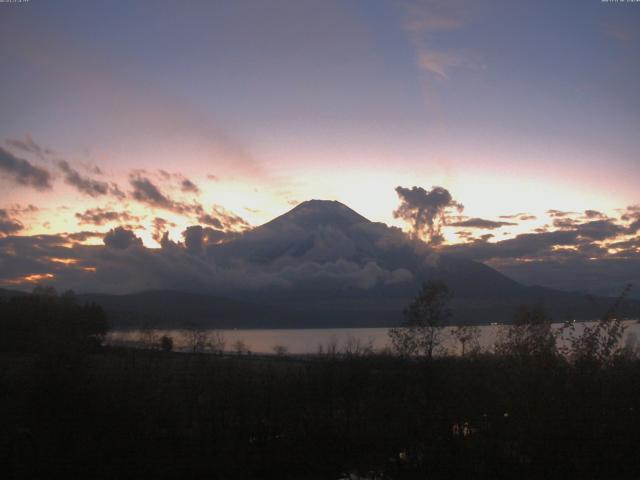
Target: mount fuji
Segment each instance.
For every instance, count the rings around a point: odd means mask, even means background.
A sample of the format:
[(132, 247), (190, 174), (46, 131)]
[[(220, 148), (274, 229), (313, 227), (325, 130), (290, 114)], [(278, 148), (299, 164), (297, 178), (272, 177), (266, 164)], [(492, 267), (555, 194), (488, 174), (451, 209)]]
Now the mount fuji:
[[(311, 200), (301, 203), (288, 212), (225, 243), (204, 245), (203, 257), (228, 279), (205, 291), (151, 291), (126, 295), (84, 295), (103, 304), (117, 322), (130, 323), (146, 319), (175, 327), (179, 322), (192, 321), (215, 327), (240, 328), (391, 326), (401, 322), (403, 309), (412, 299), (424, 281), (443, 280), (453, 293), (451, 323), (470, 323), (509, 322), (517, 305), (542, 304), (556, 321), (596, 318), (603, 313), (594, 308), (593, 300), (585, 295), (520, 284), (484, 264), (443, 254), (421, 241), (410, 238), (398, 228), (370, 221), (338, 201)], [(606, 308), (613, 299), (597, 299)]]

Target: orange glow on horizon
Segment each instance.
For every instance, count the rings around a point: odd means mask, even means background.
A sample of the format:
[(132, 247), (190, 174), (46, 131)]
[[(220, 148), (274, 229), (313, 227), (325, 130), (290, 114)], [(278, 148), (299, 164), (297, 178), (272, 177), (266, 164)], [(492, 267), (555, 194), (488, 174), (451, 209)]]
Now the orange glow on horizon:
[(7, 285), (20, 285), (25, 283), (29, 283), (33, 284), (45, 280), (51, 280), (55, 278), (55, 275), (50, 273), (46, 273), (44, 274), (35, 274), (27, 275), (1, 281), (0, 283)]

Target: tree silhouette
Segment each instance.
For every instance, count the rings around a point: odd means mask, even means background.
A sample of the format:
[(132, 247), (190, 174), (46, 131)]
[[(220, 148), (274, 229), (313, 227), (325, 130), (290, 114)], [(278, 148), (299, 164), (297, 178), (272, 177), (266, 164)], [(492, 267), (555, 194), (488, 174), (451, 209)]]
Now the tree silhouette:
[(36, 287), (32, 294), (16, 296), (0, 304), (0, 351), (8, 351), (41, 353), (84, 352), (93, 351), (101, 345), (108, 330), (107, 319), (101, 307), (94, 303), (80, 304), (72, 290), (59, 295), (52, 287)]
[(451, 297), (449, 289), (445, 283), (438, 281), (429, 281), (424, 283), (420, 291), (414, 300), (403, 312), (405, 319), (400, 327), (391, 329), (389, 333), (394, 350), (404, 356), (417, 355), (423, 355), (431, 359), (441, 342), (441, 333), (447, 320), (451, 314), (447, 306)]

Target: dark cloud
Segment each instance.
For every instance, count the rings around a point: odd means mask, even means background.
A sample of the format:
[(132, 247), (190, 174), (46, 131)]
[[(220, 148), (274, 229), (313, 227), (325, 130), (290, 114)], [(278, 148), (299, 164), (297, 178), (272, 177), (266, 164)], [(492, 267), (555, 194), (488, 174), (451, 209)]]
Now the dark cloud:
[(130, 183), (133, 188), (132, 194), (133, 198), (142, 203), (145, 203), (157, 207), (172, 210), (174, 206), (173, 202), (159, 190), (160, 189), (147, 178), (141, 176), (135, 175), (130, 178)]
[(161, 192), (159, 188), (148, 178), (144, 176), (139, 172), (134, 172), (130, 177), (130, 183), (133, 188), (131, 194), (134, 199), (141, 203), (154, 207), (165, 209), (180, 214), (197, 214), (202, 213), (202, 207), (197, 204), (188, 204), (174, 201), (165, 194)]
[(506, 226), (514, 226), (518, 223), (507, 222), (495, 221), (479, 218), (472, 218), (463, 221), (459, 221), (454, 223), (449, 223), (450, 226), (471, 228), (484, 229), (495, 229), (500, 228)]
[[(306, 222), (304, 204), (294, 215), (245, 232), (226, 231), (203, 225), (196, 225), (185, 230), (181, 242), (172, 241), (165, 229), (171, 224), (166, 219), (155, 216), (153, 233), (163, 248), (157, 249), (146, 248), (130, 229), (120, 227), (106, 233), (86, 231), (73, 234), (22, 236), (0, 235), (0, 283), (28, 286), (34, 275), (52, 275), (50, 280), (60, 288), (117, 293), (154, 289), (189, 289), (227, 294), (250, 290), (303, 288), (370, 289), (383, 285), (410, 282), (421, 278), (420, 268), (431, 268), (439, 254), (480, 260), (523, 283), (543, 285), (568, 290), (581, 290), (615, 295), (619, 285), (640, 281), (640, 239), (629, 235), (629, 224), (635, 222), (636, 209), (625, 211), (629, 218), (624, 221), (594, 219), (539, 233), (530, 233), (499, 241), (489, 233), (459, 245), (440, 245), (436, 252), (422, 241), (411, 239), (400, 230), (377, 223), (370, 223), (356, 215), (343, 222), (338, 207), (330, 211), (331, 223), (319, 221), (315, 205), (308, 206), (314, 220)], [(88, 245), (82, 243), (104, 235), (104, 245)]]
[(179, 248), (179, 244), (175, 242), (174, 242), (169, 238), (169, 234), (165, 231), (162, 235), (162, 236), (159, 242), (163, 250), (168, 250), (174, 248)]
[(21, 185), (32, 187), (38, 190), (44, 190), (51, 189), (51, 176), (50, 172), (43, 168), (35, 166), (28, 161), (17, 157), (0, 146), (0, 172), (6, 177), (10, 178)]
[(564, 211), (553, 209), (547, 211), (547, 214), (554, 218), (561, 217), (565, 217), (576, 214), (576, 212)]
[(206, 247), (212, 245), (216, 245), (240, 236), (238, 232), (217, 230), (207, 227), (203, 227), (199, 225), (189, 227), (184, 231), (182, 233), (186, 250), (190, 253), (196, 255), (202, 255), (205, 251)]
[(75, 187), (79, 192), (95, 198), (104, 195), (110, 194), (121, 198), (125, 196), (115, 184), (97, 180), (82, 175), (65, 160), (61, 160), (56, 163), (62, 172), (63, 172), (65, 181), (68, 185)]
[(85, 224), (102, 225), (111, 222), (139, 222), (141, 218), (131, 215), (126, 212), (120, 212), (108, 210), (100, 208), (96, 208), (92, 209), (88, 209), (84, 212), (79, 212), (74, 215), (79, 221), (80, 224)]
[[(122, 228), (112, 230), (105, 235), (104, 245), (85, 245), (71, 241), (67, 235), (0, 238), (0, 283), (18, 284), (27, 289), (35, 279), (26, 277), (34, 274), (52, 275), (49, 281), (61, 289), (71, 288), (77, 291), (120, 293), (153, 289), (173, 289), (216, 292), (220, 294), (269, 289), (315, 288), (344, 289), (370, 289), (380, 285), (404, 284), (414, 279), (411, 269), (423, 263), (422, 256), (416, 257), (412, 245), (427, 248), (423, 242), (411, 241), (398, 229), (378, 224), (356, 224), (350, 232), (352, 239), (325, 225), (316, 225), (311, 228), (293, 228), (280, 233), (273, 231), (277, 238), (265, 233), (254, 238), (264, 251), (253, 259), (254, 243), (237, 244), (224, 240), (237, 235), (241, 241), (247, 234), (222, 232), (208, 227), (196, 226), (184, 232), (185, 243), (172, 242), (166, 232), (161, 239), (162, 249), (146, 249), (133, 233)], [(378, 261), (369, 257), (345, 258), (354, 254), (354, 246), (347, 243), (363, 241), (367, 251), (392, 252), (389, 257)], [(298, 246), (289, 252), (283, 251), (277, 239), (291, 248), (291, 241), (305, 249), (304, 253)], [(308, 235), (318, 236), (311, 250), (307, 249)], [(399, 262), (408, 262), (411, 268), (392, 266)], [(276, 255), (267, 264), (265, 255)], [(65, 263), (51, 259), (65, 259)]]
[(111, 230), (104, 236), (104, 245), (109, 248), (123, 250), (135, 246), (142, 247), (142, 240), (133, 233), (133, 232), (122, 227), (118, 227)]
[(624, 221), (629, 221), (631, 220), (640, 218), (640, 205), (631, 205), (626, 208), (620, 218)]
[(201, 214), (198, 218), (198, 221), (203, 224), (208, 225), (220, 230), (246, 230), (249, 226), (248, 222), (241, 217), (230, 212), (218, 205), (214, 205), (210, 214), (206, 213)]
[(502, 215), (498, 217), (502, 219), (512, 220), (516, 219), (522, 221), (536, 220), (538, 218), (534, 215), (533, 215), (526, 213), (516, 213), (518, 214), (506, 215)]
[[(633, 272), (640, 264), (640, 245), (638, 237), (627, 238), (635, 233), (631, 227), (609, 218), (600, 219), (598, 215), (590, 215), (596, 220), (589, 220), (586, 213), (583, 220), (555, 215), (553, 224), (556, 230), (550, 231), (547, 226), (532, 233), (521, 234), (514, 238), (491, 243), (479, 241), (442, 247), (442, 251), (453, 255), (484, 262), (513, 278), (526, 284), (538, 284), (566, 290), (584, 290), (600, 294), (615, 295), (628, 281), (640, 281), (640, 270)], [(627, 222), (632, 220), (633, 211), (627, 211)]]
[(429, 192), (420, 187), (415, 186), (410, 189), (399, 186), (395, 189), (402, 203), (393, 213), (394, 217), (403, 219), (411, 225), (412, 235), (416, 238), (421, 238), (432, 244), (440, 244), (443, 239), (440, 228), (447, 223), (448, 210), (452, 208), (462, 211), (464, 207), (453, 199), (449, 191), (442, 187), (434, 186)]
[(39, 145), (27, 134), (24, 139), (7, 139), (6, 142), (9, 146), (27, 153), (38, 155), (39, 157), (43, 158), (47, 155), (50, 155), (54, 153), (52, 150), (43, 147)]
[(197, 185), (190, 180), (186, 178), (184, 178), (181, 182), (180, 187), (182, 192), (189, 193), (196, 193), (196, 194), (200, 192), (200, 190)]
[(198, 219), (198, 221), (206, 225), (209, 225), (219, 229), (223, 229), (223, 225), (221, 221), (217, 218), (209, 214), (202, 214)]
[(598, 211), (594, 210), (585, 210), (584, 214), (586, 218), (591, 219), (597, 218), (598, 219), (605, 219), (606, 215)]
[(640, 231), (640, 205), (633, 205), (628, 207), (622, 215), (620, 219), (626, 222), (630, 222), (627, 228), (627, 233), (633, 235)]
[(176, 224), (165, 219), (160, 217), (155, 217), (153, 221), (153, 225), (152, 238), (161, 244), (165, 234), (167, 234), (166, 229), (168, 226), (175, 227)]
[(188, 252), (199, 255), (204, 252), (205, 236), (205, 229), (201, 226), (197, 225), (188, 227), (182, 234), (184, 239), (185, 246)]
[(8, 212), (4, 209), (0, 209), (0, 234), (9, 235), (16, 233), (24, 228), (23, 224), (19, 221), (10, 217)]
[(598, 241), (617, 237), (618, 236), (627, 233), (627, 229), (623, 226), (617, 224), (612, 220), (596, 220), (580, 224), (574, 227), (574, 231), (578, 234), (579, 238)]
[[(174, 181), (178, 183), (181, 191), (185, 193), (194, 193), (196, 194), (201, 193), (199, 187), (193, 182), (180, 173), (172, 173), (162, 169), (158, 170), (159, 175), (163, 181)], [(137, 172), (141, 174), (145, 174), (148, 172), (142, 171)]]
[(552, 223), (554, 227), (564, 229), (569, 229), (573, 228), (580, 223), (579, 220), (571, 218), (565, 217), (557, 217), (559, 218), (554, 218)]
[(73, 242), (84, 242), (91, 238), (104, 238), (105, 233), (101, 232), (91, 231), (81, 231), (79, 232), (69, 233), (65, 234), (66, 238)]

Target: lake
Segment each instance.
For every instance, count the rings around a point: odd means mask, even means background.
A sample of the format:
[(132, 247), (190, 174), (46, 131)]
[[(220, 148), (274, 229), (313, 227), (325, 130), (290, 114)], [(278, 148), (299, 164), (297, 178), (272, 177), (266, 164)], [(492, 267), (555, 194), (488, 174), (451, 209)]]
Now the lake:
[[(276, 347), (282, 347), (282, 350), (292, 354), (316, 354), (321, 349), (325, 352), (333, 348), (338, 352), (343, 352), (347, 349), (370, 347), (376, 352), (390, 346), (387, 328), (330, 328), (328, 329), (232, 329), (206, 330), (202, 332), (211, 340), (217, 337), (223, 339), (225, 351), (235, 351), (240, 342), (249, 352), (264, 354), (274, 353)], [(189, 331), (178, 329), (167, 330), (156, 329), (152, 330), (118, 330), (110, 332), (105, 340), (107, 344), (117, 346), (128, 346), (146, 348), (157, 343), (162, 335), (172, 336), (175, 351), (188, 351), (192, 336)], [(505, 326), (501, 325), (480, 326), (479, 345), (484, 350), (490, 350)], [(628, 320), (623, 322), (626, 327), (622, 343), (635, 343), (640, 336), (640, 323), (636, 320)], [(443, 347), (448, 353), (455, 354), (460, 352), (460, 344), (451, 334), (454, 327), (447, 327), (442, 331)], [(576, 330), (579, 334), (584, 325), (580, 323), (576, 323)], [(561, 328), (563, 324), (554, 324), (554, 328)], [(560, 338), (559, 343), (566, 341)]]

